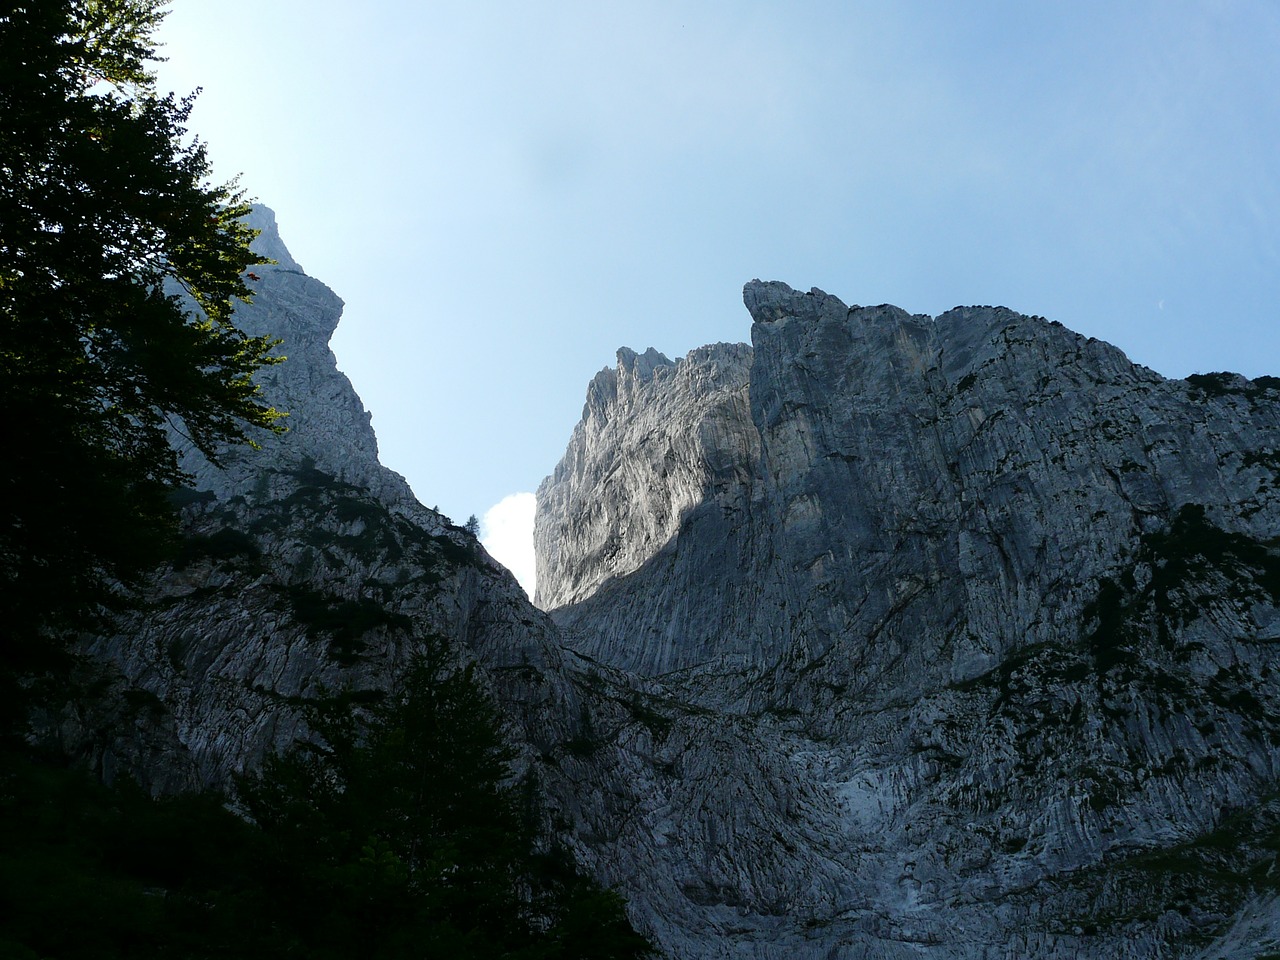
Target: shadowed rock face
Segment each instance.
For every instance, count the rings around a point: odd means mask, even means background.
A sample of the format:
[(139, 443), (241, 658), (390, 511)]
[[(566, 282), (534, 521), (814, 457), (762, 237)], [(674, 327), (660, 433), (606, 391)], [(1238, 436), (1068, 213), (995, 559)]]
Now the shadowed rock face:
[(156, 791), (218, 783), (305, 732), (296, 704), (323, 686), (383, 689), (422, 644), (445, 641), (458, 659), (473, 661), (501, 705), (544, 820), (599, 877), (629, 896), (633, 918), (676, 959), (1249, 957), (1280, 930), (1271, 863), (1280, 840), (1275, 792), (1280, 724), (1278, 514), (1280, 446), (1276, 383), (1222, 376), (1170, 382), (1059, 326), (994, 308), (960, 308), (934, 320), (769, 283), (747, 285), (753, 344), (706, 346), (677, 361), (626, 350), (595, 379), (564, 459), (538, 492), (539, 612), (466, 533), (412, 499), (403, 480), (380, 465), (366, 412), (326, 346), (342, 302), (296, 266), (264, 213), (262, 248), (276, 259), (239, 321), (252, 332), (280, 335), (290, 361), (264, 374), (267, 396), (290, 414), (291, 430), (256, 453), (230, 451), (223, 471), (190, 457), (199, 484), (183, 514), (189, 546), (147, 591), (152, 605), (110, 635), (85, 641), (121, 690), (113, 718), (68, 714), (59, 732), (106, 772), (127, 768)]
[(165, 706), (140, 718), (132, 734), (104, 739), (109, 723), (69, 722), (63, 734), (107, 774), (124, 768), (157, 791), (227, 785), (231, 775), (305, 734), (297, 704), (325, 688), (386, 688), (415, 651), (439, 637), (453, 645), (460, 660), (481, 656), (496, 672), (519, 664), (529, 675), (508, 689), (514, 673), (495, 675), (492, 686), (526, 707), (545, 700), (549, 688), (539, 680), (536, 693), (526, 685), (562, 656), (550, 623), (530, 608), (511, 575), (448, 518), (416, 502), (403, 478), (380, 464), (369, 416), (328, 346), (344, 304), (325, 284), (303, 273), (281, 240), (271, 210), (259, 207), (248, 222), (261, 231), (254, 248), (278, 262), (254, 267), (254, 301), (237, 309), (236, 323), (249, 334), (279, 337), (286, 361), (261, 371), (258, 380), (269, 403), (288, 414), (286, 433), (255, 435), (261, 449), (239, 446), (221, 451), (217, 467), (178, 437), (195, 489), (183, 492), (184, 543), (178, 559), (159, 573), (147, 591), (148, 608), (124, 621), (116, 634), (89, 639), (85, 647), (120, 672), (120, 685)]
[(186, 451), (185, 468), (195, 476), (196, 486), (225, 498), (252, 491), (266, 466), (309, 462), (316, 468), (344, 482), (357, 484), (413, 513), (421, 510), (402, 477), (378, 463), (378, 450), (370, 416), (348, 379), (339, 371), (328, 343), (341, 317), (344, 303), (326, 284), (305, 274), (282, 242), (273, 212), (257, 206), (246, 222), (260, 232), (253, 249), (277, 263), (254, 266), (253, 301), (236, 309), (235, 324), (252, 336), (271, 335), (283, 341), (275, 352), (288, 361), (262, 370), (257, 379), (272, 404), (287, 414), (285, 435), (257, 434), (252, 438), (263, 447), (258, 451), (241, 446), (225, 449), (216, 468), (179, 438), (176, 443)]

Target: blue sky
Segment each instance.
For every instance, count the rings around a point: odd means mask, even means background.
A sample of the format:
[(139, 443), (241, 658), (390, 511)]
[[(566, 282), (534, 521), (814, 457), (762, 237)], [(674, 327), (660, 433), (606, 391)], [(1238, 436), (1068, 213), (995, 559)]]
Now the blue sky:
[(347, 301), (333, 349), (373, 415), (384, 462), (406, 476), (421, 499), (460, 521), (536, 484), (554, 467), (579, 416), (588, 381), (622, 345), (680, 356), (701, 343), (750, 339), (740, 287), (753, 276), (824, 289), (851, 303), (890, 303), (931, 315), (963, 303), (1003, 304), (1118, 344), (1131, 358), (1171, 377), (1228, 368), (1251, 376), (1280, 373), (1280, 5), (1270, 1), (1192, 2), (587, 3), (379, 2), (312, 0), (177, 0), (165, 26), (162, 83), (181, 92), (203, 86), (191, 127), (206, 140), (219, 178), (239, 174), (250, 195), (273, 207), (294, 257)]

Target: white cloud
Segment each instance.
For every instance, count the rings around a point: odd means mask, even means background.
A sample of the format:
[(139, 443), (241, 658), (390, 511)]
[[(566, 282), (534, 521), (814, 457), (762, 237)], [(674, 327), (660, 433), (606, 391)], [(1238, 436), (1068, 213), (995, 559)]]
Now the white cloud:
[(490, 554), (511, 571), (531, 599), (535, 593), (535, 558), (533, 544), (535, 497), (531, 492), (510, 494), (486, 511), (481, 521), (480, 539)]

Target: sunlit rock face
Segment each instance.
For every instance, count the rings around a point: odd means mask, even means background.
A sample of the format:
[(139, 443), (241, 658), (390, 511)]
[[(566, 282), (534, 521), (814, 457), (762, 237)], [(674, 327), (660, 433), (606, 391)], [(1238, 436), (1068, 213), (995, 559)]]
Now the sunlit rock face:
[[(686, 543), (694, 526), (693, 514), (713, 497), (721, 506), (738, 502), (746, 490), (752, 464), (759, 458), (759, 442), (750, 418), (747, 377), (753, 351), (744, 344), (718, 344), (697, 349), (675, 364), (651, 349), (641, 357), (628, 349), (619, 350), (617, 369), (604, 369), (591, 382), (583, 415), (564, 458), (540, 489), (535, 534), (539, 582), (537, 604), (547, 610), (588, 599), (604, 584), (618, 582), (677, 542)], [(659, 632), (642, 652), (617, 664), (654, 673), (678, 666), (689, 653)], [(719, 569), (750, 561), (749, 556), (720, 559)], [(679, 605), (678, 597), (662, 597), (663, 606)], [(652, 603), (649, 597), (636, 595), (636, 603)]]
[[(564, 459), (538, 492), (539, 597), (575, 649), (598, 661), (650, 677), (651, 690), (722, 719), (718, 732), (679, 755), (710, 781), (678, 841), (690, 879), (682, 889), (726, 925), (737, 912), (737, 948), (752, 956), (882, 956), (1158, 956), (1185, 935), (1210, 936), (1252, 894), (1243, 888), (1198, 916), (1184, 877), (1172, 880), (1133, 852), (1191, 841), (1245, 809), (1267, 824), (1280, 738), (1275, 644), (1280, 638), (1280, 381), (1214, 375), (1173, 382), (1130, 362), (1112, 346), (998, 307), (959, 308), (935, 319), (756, 281), (745, 288), (754, 345), (733, 377), (703, 376), (703, 394), (686, 387), (722, 348), (708, 348), (642, 379), (632, 374), (631, 353), (596, 379)], [(749, 744), (754, 764), (769, 769), (773, 795), (714, 756), (733, 733)], [(1257, 839), (1229, 841), (1246, 862)], [(1254, 906), (1262, 936), (1274, 909)]]
[[(592, 655), (646, 673), (730, 664), (771, 669), (784, 659), (807, 664), (855, 636), (875, 635), (914, 690), (922, 669), (959, 682), (984, 672), (1015, 648), (1059, 637), (1093, 599), (1099, 580), (1126, 566), (1142, 535), (1162, 528), (1184, 504), (1203, 504), (1216, 525), (1259, 539), (1275, 535), (1279, 491), (1273, 484), (1277, 391), (1238, 379), (1198, 385), (1162, 379), (1106, 344), (1001, 308), (960, 308), (933, 320), (888, 307), (852, 308), (817, 290), (803, 295), (777, 282), (746, 287), (755, 348), (710, 346), (640, 377), (623, 351), (617, 369), (598, 374), (565, 457), (538, 493), (539, 604), (567, 625), (591, 624)], [(857, 683), (882, 688), (886, 677), (858, 671)]]

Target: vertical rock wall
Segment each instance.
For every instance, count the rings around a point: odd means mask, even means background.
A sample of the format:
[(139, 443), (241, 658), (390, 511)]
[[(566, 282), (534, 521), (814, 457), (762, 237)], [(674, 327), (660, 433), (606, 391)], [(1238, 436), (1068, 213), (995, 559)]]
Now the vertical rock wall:
[[(691, 404), (672, 378), (652, 377), (624, 403), (597, 389), (560, 465), (539, 491), (540, 596), (571, 646), (598, 661), (643, 674), (668, 703), (714, 719), (705, 736), (686, 741), (679, 762), (714, 786), (676, 805), (666, 843), (683, 851), (685, 890), (714, 925), (738, 914), (732, 947), (668, 931), (692, 956), (1023, 957), (1194, 956), (1193, 944), (1231, 926), (1267, 929), (1277, 918), (1269, 882), (1201, 882), (1211, 850), (1225, 850), (1235, 876), (1266, 868), (1278, 763), (1280, 700), (1280, 381), (1213, 374), (1174, 382), (1133, 364), (1112, 346), (998, 307), (959, 308), (934, 319), (756, 281), (743, 292), (753, 323), (746, 406)], [(707, 459), (688, 431), (691, 423), (732, 456), (713, 483), (705, 465), (681, 475), (682, 522), (656, 525), (673, 497), (658, 469), (631, 485), (616, 482), (641, 450), (680, 449), (694, 466)], [(751, 765), (710, 730), (733, 731), (750, 745)], [(725, 398), (742, 395), (738, 379), (719, 388)], [(663, 795), (679, 795), (690, 783), (679, 777)], [(619, 545), (601, 563), (597, 543)], [(693, 370), (698, 350), (675, 369)], [(754, 780), (763, 767), (772, 791)]]

